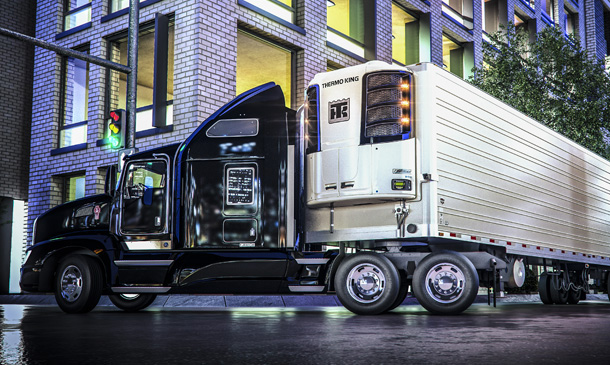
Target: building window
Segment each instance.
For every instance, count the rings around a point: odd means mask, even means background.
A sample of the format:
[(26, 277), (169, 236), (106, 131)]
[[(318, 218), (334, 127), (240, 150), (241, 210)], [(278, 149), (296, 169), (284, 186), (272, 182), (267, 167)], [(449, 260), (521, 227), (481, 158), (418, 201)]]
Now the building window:
[(91, 0), (65, 0), (64, 5), (64, 30), (68, 30), (87, 23), (91, 21)]
[[(174, 62), (174, 25), (166, 16), (158, 15), (154, 26), (141, 26), (138, 45), (138, 63), (136, 113), (136, 132), (173, 124), (173, 84)], [(109, 70), (110, 76), (109, 90), (110, 110), (126, 108), (127, 74)], [(110, 41), (110, 56), (113, 61), (127, 65), (127, 36), (124, 34)]]
[(468, 29), (473, 29), (473, 0), (443, 0), (442, 9), (443, 13)]
[(445, 35), (443, 35), (443, 58), (444, 68), (455, 74), (460, 77), (464, 77), (464, 48), (458, 43), (449, 38)]
[(64, 177), (64, 181), (63, 188), (64, 186), (63, 201), (64, 203), (85, 197), (85, 174), (78, 174), (80, 175), (68, 176)]
[(555, 0), (541, 0), (541, 3), (542, 7), (548, 16), (554, 21), (555, 19)]
[[(110, 13), (112, 13), (129, 7), (129, 0), (110, 0), (110, 4), (109, 9), (110, 7)], [(140, 2), (147, 1), (145, 0), (140, 0)]]
[(360, 57), (372, 59), (374, 56), (374, 42), (375, 32), (373, 31), (375, 22), (375, 2), (363, 0), (327, 0), (327, 24), (328, 28), (327, 37), (328, 42), (337, 46)]
[(502, 0), (482, 0), (482, 25), (483, 31), (489, 34), (496, 32), (500, 30), (500, 25), (506, 25), (507, 11), (506, 2)]
[(237, 95), (262, 84), (269, 82), (274, 82), (281, 87), (285, 97), (286, 106), (290, 108), (292, 100), (292, 52), (289, 50), (242, 31), (238, 31), (237, 36), (237, 57), (236, 90)]
[(399, 6), (392, 2), (392, 54), (394, 61), (401, 63), (404, 65), (413, 64), (420, 61), (419, 54), (419, 20)]
[[(87, 137), (88, 104), (89, 90), (89, 62), (69, 57), (64, 59), (62, 72), (63, 76), (62, 80), (62, 119), (60, 128), (59, 143), (60, 148), (86, 143)], [(79, 51), (88, 53), (88, 49), (79, 49)]]
[(575, 35), (576, 33), (576, 28), (578, 19), (578, 15), (575, 13), (573, 13), (566, 8), (564, 8), (565, 16), (565, 30), (566, 34), (571, 35)]
[(293, 0), (244, 0), (247, 2), (287, 22), (295, 24), (295, 8)]

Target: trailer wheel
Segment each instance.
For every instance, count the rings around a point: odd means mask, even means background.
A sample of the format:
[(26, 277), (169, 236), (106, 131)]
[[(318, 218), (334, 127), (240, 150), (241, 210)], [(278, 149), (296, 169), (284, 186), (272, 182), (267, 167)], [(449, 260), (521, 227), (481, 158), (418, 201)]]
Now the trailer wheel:
[(581, 296), (581, 290), (576, 290), (570, 289), (568, 292), (568, 294), (567, 303), (572, 304), (578, 304), (580, 300)]
[(414, 273), (412, 284), (414, 295), (422, 306), (429, 311), (436, 314), (457, 314), (467, 309), (475, 300), (479, 287), (479, 278), (473, 263), (463, 255), (457, 252), (447, 251), (441, 251), (427, 256), (419, 263)]
[(540, 275), (539, 280), (538, 289), (541, 301), (545, 304), (554, 304), (552, 299), (550, 290), (551, 286), (551, 276), (544, 272)]
[(390, 311), (399, 307), (406, 298), (408, 293), (409, 285), (405, 283), (403, 283), (400, 288), (399, 291), (398, 295), (395, 301), (390, 307), (387, 311)]
[(87, 256), (79, 255), (71, 255), (62, 261), (57, 268), (57, 274), (55, 280), (55, 298), (60, 308), (67, 313), (85, 313), (91, 311), (98, 303), (102, 293), (103, 279), (102, 268), (94, 259)]
[(153, 303), (157, 296), (156, 294), (113, 294), (108, 296), (110, 300), (115, 306), (124, 311), (129, 312), (135, 312), (145, 308), (149, 306)]
[(555, 278), (551, 277), (551, 282), (550, 291), (552, 300), (554, 304), (565, 304), (568, 302), (569, 290), (563, 289), (563, 280), (558, 277)]
[(389, 309), (395, 302), (399, 293), (400, 279), (397, 270), (386, 256), (365, 252), (346, 257), (342, 262), (335, 275), (335, 287), (338, 298), (347, 309), (357, 314), (371, 315), (383, 313)]

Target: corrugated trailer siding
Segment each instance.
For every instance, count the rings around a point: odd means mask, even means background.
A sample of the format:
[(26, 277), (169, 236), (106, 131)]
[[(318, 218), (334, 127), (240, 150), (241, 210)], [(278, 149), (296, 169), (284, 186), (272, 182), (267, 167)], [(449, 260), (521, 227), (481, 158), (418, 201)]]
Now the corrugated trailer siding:
[(439, 208), (443, 214), (443, 222), (439, 222), (439, 230), (475, 236), (598, 255), (610, 255), (610, 163), (468, 84), (448, 72), (432, 67), (429, 72), (437, 72), (435, 116), (437, 137), (438, 195), (445, 202)]

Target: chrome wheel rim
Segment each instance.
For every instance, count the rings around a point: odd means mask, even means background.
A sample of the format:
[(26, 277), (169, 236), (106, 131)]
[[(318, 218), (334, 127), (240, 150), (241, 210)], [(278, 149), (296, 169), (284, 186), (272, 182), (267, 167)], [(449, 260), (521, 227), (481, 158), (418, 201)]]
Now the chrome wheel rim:
[(121, 299), (123, 299), (129, 301), (137, 299), (140, 295), (141, 294), (120, 294)]
[(61, 294), (62, 298), (69, 302), (75, 302), (80, 296), (82, 292), (83, 284), (83, 279), (82, 274), (80, 270), (76, 265), (70, 265), (65, 268), (61, 276)]
[(429, 296), (439, 303), (452, 303), (458, 300), (464, 293), (465, 277), (462, 271), (455, 265), (448, 263), (443, 263), (435, 265), (431, 270), (430, 268), (426, 276), (426, 289)]
[(371, 303), (377, 301), (383, 293), (386, 283), (386, 279), (382, 271), (375, 265), (366, 263), (355, 266), (349, 273), (347, 277), (346, 284), (350, 296), (355, 300), (361, 303)]

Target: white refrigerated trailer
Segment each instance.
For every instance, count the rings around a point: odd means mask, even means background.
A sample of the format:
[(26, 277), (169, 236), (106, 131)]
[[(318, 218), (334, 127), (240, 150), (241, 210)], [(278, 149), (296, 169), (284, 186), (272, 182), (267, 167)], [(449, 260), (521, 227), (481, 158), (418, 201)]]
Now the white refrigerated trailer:
[[(525, 273), (524, 262), (553, 268), (540, 276), (539, 293), (544, 303), (576, 303), (594, 288), (607, 291), (610, 259), (610, 163), (604, 159), (434, 64), (424, 63), (404, 68), (375, 61), (366, 64), (317, 75), (310, 84), (307, 109), (308, 145), (306, 157), (307, 242), (329, 245), (341, 244), (357, 249), (381, 249), (397, 267), (423, 306), (434, 312), (454, 312), (463, 310), (471, 304), (480, 282), (493, 283), (499, 280), (513, 286), (522, 286)], [(346, 286), (337, 279), (335, 286), (338, 293)], [(473, 279), (473, 266), (477, 270), (480, 280)]]

